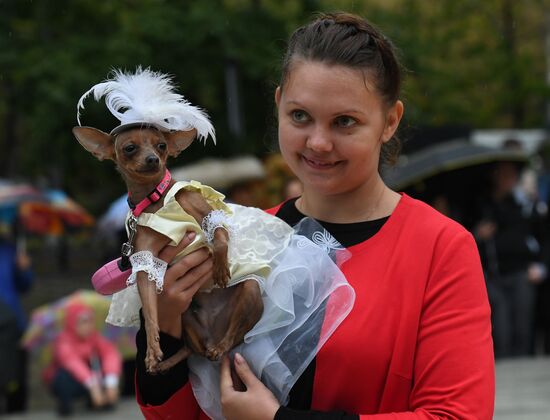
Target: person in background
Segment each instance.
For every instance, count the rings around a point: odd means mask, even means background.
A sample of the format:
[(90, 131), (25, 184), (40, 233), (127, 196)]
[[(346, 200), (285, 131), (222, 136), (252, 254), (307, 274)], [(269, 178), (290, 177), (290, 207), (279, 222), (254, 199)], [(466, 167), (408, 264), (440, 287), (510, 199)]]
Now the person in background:
[(28, 356), (26, 350), (19, 346), (19, 341), (27, 325), (27, 319), (20, 301), (21, 296), (31, 288), (34, 277), (31, 267), (31, 260), (26, 251), (22, 249), (18, 250), (14, 239), (14, 227), (7, 224), (0, 224), (0, 304), (2, 308), (2, 328), (6, 333), (8, 329), (14, 332), (7, 334), (11, 342), (2, 341), (1, 346), (5, 346), (1, 351), (9, 353), (9, 357), (1, 358), (3, 365), (0, 369), (12, 371), (2, 387), (0, 383), (0, 412), (13, 413), (25, 411), (27, 404), (27, 364)]
[(87, 399), (93, 409), (108, 409), (114, 407), (119, 397), (119, 380), (122, 368), (121, 356), (115, 346), (100, 334), (96, 329), (93, 309), (80, 302), (76, 302), (69, 305), (66, 310), (64, 330), (55, 339), (52, 362), (44, 372), (43, 377), (57, 402), (57, 411), (60, 416), (67, 416), (73, 413), (75, 399)]
[(516, 162), (497, 162), (491, 175), (492, 189), (480, 203), (479, 221), (472, 230), (479, 245), (485, 272), (487, 287), (492, 310), (493, 337), (496, 358), (527, 356), (533, 354), (535, 296), (536, 286), (545, 281), (547, 269), (542, 260), (540, 237), (542, 215), (538, 212), (538, 207), (519, 186), (520, 170)]
[[(489, 306), (478, 250), (470, 232), (424, 203), (387, 188), (379, 173), (379, 164), (395, 161), (399, 143), (395, 135), (404, 110), (400, 97), (401, 69), (392, 43), (367, 20), (349, 13), (323, 15), (296, 30), (290, 39), (275, 97), (278, 109), (279, 143), (282, 155), (304, 187), (301, 195), (268, 211), (294, 226), (306, 215), (318, 220), (352, 255), (341, 267), (357, 295), (354, 307), (291, 390), (289, 402), (284, 407), (254, 375), (241, 355), (234, 355), (234, 368), (247, 389), (243, 393), (233, 381), (228, 358), (222, 360), (221, 397), (224, 416), (227, 420), (283, 419), (492, 419), (494, 400), (494, 367)], [(178, 330), (181, 314), (188, 309), (194, 293), (209, 277), (212, 265), (208, 253), (200, 250), (181, 259), (167, 270), (163, 292), (159, 296), (160, 345), (167, 358), (181, 347), (180, 337), (169, 332)], [(181, 362), (164, 375), (148, 375), (143, 364), (137, 363), (137, 398), (145, 418), (204, 419), (190, 385), (186, 360)], [(137, 336), (138, 359), (144, 356), (146, 341), (142, 328)], [(162, 258), (170, 262), (169, 251)]]

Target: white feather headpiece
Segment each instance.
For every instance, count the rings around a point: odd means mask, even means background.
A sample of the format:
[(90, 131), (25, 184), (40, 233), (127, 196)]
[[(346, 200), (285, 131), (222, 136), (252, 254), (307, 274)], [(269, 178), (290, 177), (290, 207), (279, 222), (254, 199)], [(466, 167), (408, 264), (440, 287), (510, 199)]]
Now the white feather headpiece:
[(113, 76), (101, 83), (95, 85), (80, 98), (77, 107), (77, 121), (80, 126), (80, 109), (84, 109), (84, 99), (92, 93), (97, 102), (104, 96), (107, 107), (112, 114), (121, 121), (121, 125), (113, 130), (118, 132), (123, 126), (143, 123), (153, 125), (164, 131), (187, 131), (193, 129), (197, 129), (197, 137), (205, 142), (209, 135), (216, 144), (215, 131), (206, 113), (201, 109), (192, 105), (181, 95), (175, 92), (175, 87), (170, 76), (159, 72), (153, 72), (149, 68), (143, 69), (139, 66), (134, 74), (124, 72), (120, 70), (113, 70)]

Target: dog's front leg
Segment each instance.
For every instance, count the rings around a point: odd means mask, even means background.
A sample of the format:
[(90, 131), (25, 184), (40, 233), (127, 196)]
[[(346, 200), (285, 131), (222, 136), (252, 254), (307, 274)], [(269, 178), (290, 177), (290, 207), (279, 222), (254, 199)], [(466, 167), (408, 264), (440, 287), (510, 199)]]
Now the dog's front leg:
[[(135, 242), (135, 253), (131, 258), (133, 271), (137, 271), (136, 276), (136, 281), (142, 305), (142, 311), (144, 319), (144, 326), (146, 331), (147, 347), (145, 362), (146, 368), (149, 373), (157, 373), (158, 363), (163, 360), (163, 354), (160, 347), (160, 343), (158, 313), (158, 305), (157, 303), (159, 288), (158, 280), (162, 288), (164, 277), (164, 273), (160, 274), (156, 272), (152, 266), (152, 260), (157, 258), (160, 251), (169, 241), (167, 237), (149, 228), (142, 226), (138, 226)], [(141, 262), (134, 258), (140, 253), (145, 256)], [(156, 278), (161, 274), (163, 278)]]
[[(230, 276), (228, 261), (228, 246), (229, 236), (227, 231), (221, 224), (219, 227), (216, 221), (213, 227), (211, 223), (207, 223), (209, 232), (205, 232), (212, 239), (213, 271), (213, 282), (220, 287), (226, 287)], [(199, 192), (190, 190), (181, 190), (176, 194), (176, 199), (182, 208), (188, 213), (196, 219), (197, 223), (204, 228), (204, 220), (210, 218), (214, 212), (213, 209)]]
[(155, 282), (149, 280), (147, 273), (141, 271), (137, 273), (137, 284), (142, 304), (142, 311), (144, 319), (147, 342), (147, 348), (145, 360), (145, 364), (146, 368), (149, 373), (156, 373), (158, 364), (163, 360), (163, 354), (160, 347), (160, 342), (158, 317), (157, 294), (156, 286)]
[(228, 239), (229, 241), (228, 233), (225, 229), (219, 228), (215, 230), (213, 243), (212, 247), (213, 251), (213, 281), (220, 287), (226, 287), (230, 275), (228, 263)]

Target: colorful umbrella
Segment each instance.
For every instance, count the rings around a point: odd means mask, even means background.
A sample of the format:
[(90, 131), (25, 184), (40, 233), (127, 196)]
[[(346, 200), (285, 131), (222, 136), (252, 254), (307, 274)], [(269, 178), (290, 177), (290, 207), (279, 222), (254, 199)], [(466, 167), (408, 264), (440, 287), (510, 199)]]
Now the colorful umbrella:
[(82, 227), (89, 227), (93, 225), (94, 219), (84, 208), (72, 199), (64, 192), (60, 190), (48, 190), (46, 193), (51, 209), (59, 216), (66, 226), (79, 228)]
[(11, 224), (17, 219), (18, 209), (21, 203), (32, 201), (35, 202), (45, 202), (47, 199), (41, 191), (28, 184), (15, 182), (8, 180), (0, 180), (0, 222), (7, 224)]
[(81, 302), (92, 308), (94, 312), (98, 331), (105, 337), (115, 344), (124, 358), (134, 357), (136, 349), (135, 344), (136, 329), (116, 327), (105, 322), (111, 299), (110, 297), (101, 295), (94, 291), (81, 289), (54, 302), (40, 306), (32, 311), (30, 323), (22, 339), (22, 346), (29, 350), (40, 362), (42, 366), (46, 366), (51, 359), (53, 340), (63, 330), (66, 308), (74, 302)]
[(25, 231), (30, 233), (60, 235), (66, 228), (70, 229), (90, 227), (94, 224), (94, 219), (83, 207), (67, 196), (67, 194), (60, 190), (49, 190), (44, 193), (45, 200), (41, 201), (34, 201), (30, 200), (21, 203), (19, 207), (19, 214), (21, 223)]

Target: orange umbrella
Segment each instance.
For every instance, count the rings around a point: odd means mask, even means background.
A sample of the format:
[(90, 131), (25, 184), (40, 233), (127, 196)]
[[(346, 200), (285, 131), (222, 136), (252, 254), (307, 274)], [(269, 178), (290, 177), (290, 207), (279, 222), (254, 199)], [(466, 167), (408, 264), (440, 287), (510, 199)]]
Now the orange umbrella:
[(26, 232), (37, 234), (43, 234), (60, 235), (63, 231), (63, 223), (60, 217), (54, 210), (49, 203), (35, 202), (26, 202), (19, 205), (19, 216), (20, 222)]
[(66, 227), (68, 229), (91, 227), (94, 223), (94, 218), (81, 206), (66, 195), (63, 191), (57, 190), (51, 190), (44, 193), (48, 200), (44, 202), (38, 202), (28, 201), (20, 204), (19, 214), (22, 225), (27, 232), (38, 234), (45, 234), (60, 235)]
[(64, 224), (70, 227), (91, 227), (94, 223), (94, 218), (80, 205), (68, 196), (67, 194), (60, 190), (51, 190), (46, 193), (51, 207), (54, 212), (59, 215)]

